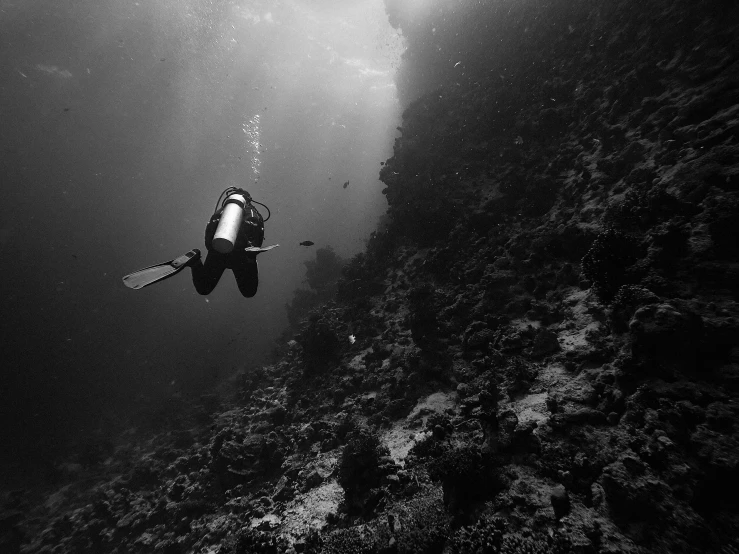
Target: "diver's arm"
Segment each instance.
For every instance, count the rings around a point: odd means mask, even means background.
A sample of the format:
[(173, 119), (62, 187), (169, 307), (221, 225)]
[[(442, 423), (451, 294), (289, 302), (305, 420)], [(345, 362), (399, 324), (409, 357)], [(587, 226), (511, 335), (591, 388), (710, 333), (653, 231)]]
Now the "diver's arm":
[(262, 216), (254, 207), (251, 203), (248, 203), (245, 208), (244, 213), (244, 218), (242, 226), (240, 230), (243, 234), (243, 238), (247, 246), (261, 246), (264, 239), (264, 224)]

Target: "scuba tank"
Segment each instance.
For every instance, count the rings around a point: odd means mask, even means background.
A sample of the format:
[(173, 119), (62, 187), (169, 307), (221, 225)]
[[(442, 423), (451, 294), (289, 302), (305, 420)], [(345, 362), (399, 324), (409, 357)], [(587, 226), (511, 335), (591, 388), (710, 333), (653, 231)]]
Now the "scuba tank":
[[(212, 247), (219, 253), (227, 254), (233, 251), (240, 228), (243, 223), (247, 207), (255, 212), (261, 222), (263, 234), (263, 223), (271, 218), (271, 212), (267, 206), (253, 199), (247, 190), (235, 187), (229, 187), (221, 193), (216, 203), (213, 218), (219, 217), (219, 222), (211, 242)], [(267, 209), (268, 215), (264, 220), (252, 203), (258, 204)]]
[(237, 193), (232, 193), (226, 199), (223, 204), (223, 210), (212, 243), (214, 249), (222, 254), (226, 254), (232, 251), (241, 225), (243, 221), (244, 210), (246, 206), (247, 200), (244, 195)]

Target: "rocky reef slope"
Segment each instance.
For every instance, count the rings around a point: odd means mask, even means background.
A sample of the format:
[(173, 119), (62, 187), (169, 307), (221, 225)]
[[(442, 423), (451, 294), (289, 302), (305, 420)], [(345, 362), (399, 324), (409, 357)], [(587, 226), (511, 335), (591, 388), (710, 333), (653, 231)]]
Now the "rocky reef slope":
[(231, 382), (230, 399), (183, 410), (162, 432), (118, 450), (94, 470), (96, 484), (73, 481), (38, 503), (18, 492), (7, 496), (1, 520), (5, 552), (317, 553), (730, 552), (738, 551), (739, 437), (739, 240), (739, 17), (735, 2), (524, 1), (481, 2), (465, 9), (447, 2), (421, 26), (403, 20), (402, 6), (389, 1), (389, 14), (410, 40), (400, 84), (406, 98), (422, 93), (404, 112), (401, 135), (381, 172), (389, 205), (388, 225), (374, 234), (366, 250), (345, 266), (336, 299), (314, 309), (276, 363)]

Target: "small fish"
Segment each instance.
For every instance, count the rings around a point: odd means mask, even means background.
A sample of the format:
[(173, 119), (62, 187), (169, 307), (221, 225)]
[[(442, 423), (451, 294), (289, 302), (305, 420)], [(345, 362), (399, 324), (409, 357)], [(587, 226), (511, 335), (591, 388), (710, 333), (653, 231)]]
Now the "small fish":
[(343, 188), (346, 189), (349, 184), (350, 181), (348, 180), (343, 184)]
[(300, 245), (308, 247), (309, 246), (313, 246), (314, 244), (314, 242), (306, 240), (299, 243)]
[(456, 67), (461, 64), (461, 61), (459, 61), (455, 63), (454, 67)]

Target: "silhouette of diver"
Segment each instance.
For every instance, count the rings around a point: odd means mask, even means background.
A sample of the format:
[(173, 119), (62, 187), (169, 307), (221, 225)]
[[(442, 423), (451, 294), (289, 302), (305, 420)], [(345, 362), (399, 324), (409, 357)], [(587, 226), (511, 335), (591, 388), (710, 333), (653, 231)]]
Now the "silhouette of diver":
[[(205, 244), (208, 253), (204, 264), (201, 260), (201, 253), (199, 249), (192, 249), (183, 255), (168, 261), (144, 268), (123, 277), (124, 285), (132, 289), (140, 289), (172, 277), (187, 267), (191, 267), (193, 282), (198, 293), (206, 296), (216, 287), (225, 269), (230, 268), (234, 273), (240, 293), (246, 297), (252, 297), (256, 294), (258, 286), (258, 271), (256, 256), (260, 253), (270, 250), (280, 245), (262, 246), (264, 235), (264, 223), (271, 215), (268, 207), (252, 199), (247, 191), (234, 187), (229, 187), (219, 196), (214, 213), (206, 227)], [(268, 212), (268, 218), (264, 219), (252, 202), (263, 206)]]
[[(232, 187), (223, 192), (216, 205), (216, 209), (206, 227), (205, 234), (205, 245), (208, 252), (204, 264), (201, 260), (200, 253), (196, 248), (197, 254), (187, 263), (192, 269), (192, 279), (197, 292), (202, 295), (208, 295), (217, 285), (225, 269), (232, 269), (239, 289), (243, 297), (252, 297), (256, 294), (258, 286), (258, 267), (256, 259), (258, 252), (245, 250), (251, 248), (255, 250), (263, 245), (264, 237), (264, 219), (252, 203), (260, 203), (253, 200), (248, 192), (242, 189)], [(232, 235), (224, 238), (223, 227), (230, 227)], [(231, 204), (237, 205), (240, 209), (235, 209), (230, 213), (226, 211)], [(229, 217), (239, 218), (232, 221), (225, 221)], [(225, 224), (219, 229), (222, 218)], [(221, 198), (225, 197), (221, 204)]]

